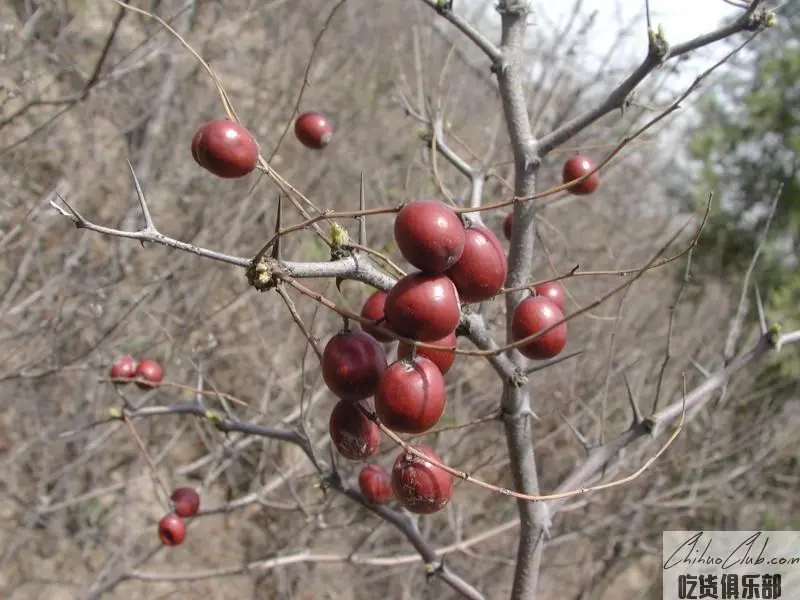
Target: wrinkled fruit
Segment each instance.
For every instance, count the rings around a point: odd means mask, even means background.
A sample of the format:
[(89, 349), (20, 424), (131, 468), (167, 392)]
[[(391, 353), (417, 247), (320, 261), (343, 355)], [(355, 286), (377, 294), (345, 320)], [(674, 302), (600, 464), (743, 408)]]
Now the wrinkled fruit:
[[(359, 404), (342, 400), (337, 403), (331, 413), (329, 424), (329, 432), (332, 441), (338, 452), (344, 457), (351, 460), (362, 460), (373, 454), (379, 448), (381, 437), (381, 432), (379, 427), (359, 410)], [(362, 402), (360, 405), (365, 408), (369, 408), (367, 404)]]
[[(392, 488), (396, 497), (408, 511), (418, 514), (431, 514), (444, 508), (451, 498), (452, 492), (453, 477), (448, 472), (409, 452), (401, 451), (394, 463), (392, 471)], [(428, 457), (441, 463), (441, 458), (428, 446), (423, 444), (414, 447)]]

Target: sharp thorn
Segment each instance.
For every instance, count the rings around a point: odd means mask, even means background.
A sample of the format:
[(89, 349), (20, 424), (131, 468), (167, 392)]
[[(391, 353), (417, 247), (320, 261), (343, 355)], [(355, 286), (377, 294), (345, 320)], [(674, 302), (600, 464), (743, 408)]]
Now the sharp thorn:
[(282, 225), (282, 196), (278, 193), (277, 206), (277, 211), (275, 229), (275, 233), (276, 235), (274, 244), (271, 255), (273, 259), (278, 260), (280, 259), (281, 245), (281, 237), (278, 235)]
[(363, 171), (361, 172), (360, 189), (359, 211), (362, 213), (359, 217), (359, 244), (363, 246), (367, 246), (366, 225), (366, 220), (363, 214), (366, 208), (364, 181), (364, 176)]
[(623, 377), (626, 388), (628, 398), (633, 414), (633, 423), (636, 425), (640, 424), (644, 419), (639, 408), (632, 390), (627, 374), (623, 373)]

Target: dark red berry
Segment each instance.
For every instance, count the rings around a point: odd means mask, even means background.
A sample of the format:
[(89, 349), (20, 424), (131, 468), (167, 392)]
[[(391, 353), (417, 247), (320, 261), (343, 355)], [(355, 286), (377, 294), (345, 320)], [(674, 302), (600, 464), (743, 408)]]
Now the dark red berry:
[(115, 383), (122, 384), (128, 383), (128, 380), (133, 379), (135, 376), (137, 365), (134, 359), (130, 355), (126, 355), (119, 358), (111, 367), (109, 371), (110, 378), (117, 380)]
[(325, 346), (322, 359), (322, 375), (327, 386), (338, 398), (350, 401), (357, 401), (368, 398), (374, 394), (379, 380), (387, 365), (386, 357), (382, 347), (372, 336), (362, 331), (352, 330), (343, 330), (334, 335)]
[(138, 365), (135, 372), (135, 377), (142, 381), (136, 381), (136, 385), (143, 389), (149, 389), (154, 387), (163, 380), (163, 368), (158, 362), (148, 359), (143, 359)]
[(508, 213), (504, 219), (503, 224), (503, 232), (506, 239), (510, 240), (512, 236), (513, 218), (513, 211)]
[(176, 514), (181, 517), (192, 517), (196, 515), (199, 509), (200, 501), (200, 497), (194, 489), (189, 487), (182, 487), (174, 490), (171, 496), (171, 499), (174, 505)]
[[(581, 155), (577, 155), (568, 159), (564, 165), (562, 175), (562, 180), (565, 184), (577, 179), (589, 173), (596, 168), (595, 163), (588, 157)], [(599, 184), (599, 173), (595, 172), (584, 180), (577, 183), (569, 187), (568, 191), (576, 195), (587, 195), (593, 193), (597, 188)]]
[(360, 490), (367, 503), (375, 505), (383, 505), (390, 501), (393, 496), (393, 491), (391, 485), (391, 479), (388, 473), (380, 466), (371, 464), (364, 467), (361, 471), (358, 478)]
[[(380, 321), (380, 327), (388, 328), (388, 324), (385, 321), (384, 308), (387, 294), (385, 292), (378, 290), (369, 297), (364, 304), (360, 313), (362, 317), (378, 322)], [(371, 335), (377, 340), (385, 343), (392, 342), (394, 338), (377, 330), (377, 328), (365, 324), (361, 324), (362, 329)]]
[(362, 460), (370, 456), (379, 448), (381, 437), (381, 432), (379, 427), (359, 410), (359, 405), (364, 408), (369, 408), (365, 402), (357, 403), (342, 400), (338, 402), (332, 410), (329, 422), (329, 432), (332, 441), (338, 452), (347, 459), (354, 460)]
[[(424, 347), (417, 347), (416, 352), (418, 356), (422, 356), (429, 359), (434, 362), (443, 375), (448, 372), (454, 363), (456, 355), (453, 351), (447, 350), (440, 350)], [(457, 337), (455, 333), (452, 333), (447, 336), (439, 340), (428, 342), (437, 346), (448, 348), (456, 346)], [(402, 341), (398, 346), (397, 357), (401, 359), (409, 357), (414, 347)]]
[(313, 149), (322, 149), (330, 143), (333, 135), (333, 126), (325, 115), (319, 112), (313, 111), (309, 111), (303, 113), (298, 116), (295, 122), (295, 132), (296, 136), (301, 143), (307, 147)]

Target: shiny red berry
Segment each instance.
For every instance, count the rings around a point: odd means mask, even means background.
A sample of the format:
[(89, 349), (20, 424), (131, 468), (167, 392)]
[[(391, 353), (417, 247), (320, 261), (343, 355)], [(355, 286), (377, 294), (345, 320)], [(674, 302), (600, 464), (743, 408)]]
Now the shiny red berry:
[(400, 279), (388, 293), (384, 308), (385, 317), (391, 330), (403, 336), (419, 341), (427, 342), (441, 339), (455, 331), (461, 316), (458, 293), (453, 283), (448, 277), (441, 275), (431, 275), (418, 272), (414, 272)]
[[(561, 321), (564, 317), (562, 311), (550, 300), (543, 296), (530, 296), (519, 303), (515, 310), (512, 321), (512, 334), (515, 342), (540, 332)], [(564, 349), (567, 339), (567, 323), (563, 322), (518, 349), (527, 358), (538, 360), (548, 359), (556, 356)]]
[(138, 363), (134, 376), (142, 381), (136, 381), (136, 385), (143, 389), (149, 389), (154, 387), (163, 380), (163, 368), (158, 362), (148, 359), (144, 359)]
[(116, 381), (113, 383), (122, 384), (128, 383), (128, 380), (133, 379), (135, 376), (137, 365), (134, 359), (130, 355), (126, 355), (119, 358), (109, 369), (109, 376)]
[(442, 373), (433, 361), (421, 356), (412, 359), (401, 359), (391, 364), (382, 376), (375, 395), (375, 411), (382, 424), (396, 432), (409, 433), (423, 433), (434, 427), (445, 410), (446, 388)]
[(558, 281), (554, 281), (541, 284), (534, 287), (534, 291), (536, 295), (543, 296), (551, 300), (556, 306), (563, 311), (565, 304), (565, 292), (562, 284)]
[(455, 283), (461, 302), (482, 302), (495, 296), (503, 287), (507, 273), (507, 261), (505, 252), (496, 236), (489, 230), (483, 227), (472, 227), (466, 230), (466, 241), (462, 255), (456, 263), (444, 273)]
[(174, 513), (170, 513), (162, 518), (159, 522), (158, 527), (158, 533), (162, 544), (169, 546), (174, 546), (179, 545), (184, 541), (186, 533), (186, 527), (182, 518)]
[(452, 208), (440, 202), (432, 200), (421, 200), (407, 204), (398, 212), (394, 225), (394, 234), (399, 250), (407, 261), (425, 273), (434, 274), (442, 273), (455, 264), (464, 250), (465, 238), (465, 229), (461, 220)]
[(259, 151), (257, 143), (251, 133), (243, 125), (228, 119), (218, 119), (206, 123), (199, 128), (193, 137), (191, 145), (192, 156), (199, 165), (220, 178), (237, 178), (245, 176), (254, 170), (257, 165)]
[(325, 115), (319, 112), (313, 111), (309, 111), (303, 113), (298, 116), (295, 122), (295, 132), (296, 136), (301, 143), (307, 147), (313, 149), (321, 149), (329, 144), (333, 136), (333, 127), (331, 123)]
[[(564, 165), (562, 175), (562, 181), (566, 184), (587, 174), (596, 168), (595, 163), (588, 157), (581, 155), (577, 155), (568, 159)], [(577, 183), (569, 187), (568, 191), (576, 195), (587, 195), (593, 193), (597, 188), (599, 184), (599, 173), (595, 172), (584, 180)]]

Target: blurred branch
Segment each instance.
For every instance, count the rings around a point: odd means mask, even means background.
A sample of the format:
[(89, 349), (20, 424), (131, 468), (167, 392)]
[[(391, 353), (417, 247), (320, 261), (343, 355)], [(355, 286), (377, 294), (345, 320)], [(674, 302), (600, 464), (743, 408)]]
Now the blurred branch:
[(648, 54), (640, 66), (597, 106), (542, 137), (539, 141), (539, 156), (544, 156), (599, 119), (614, 110), (624, 107), (634, 89), (651, 73), (664, 62), (744, 31), (753, 31), (754, 35), (772, 24), (770, 18), (771, 12), (766, 10), (756, 11), (761, 1), (755, 0), (737, 20), (712, 32), (670, 48), (666, 40), (654, 31), (649, 32)]
[(503, 53), (474, 27), (460, 16), (453, 12), (452, 7), (452, 0), (422, 0), (422, 2), (434, 10), (441, 16), (452, 24), (477, 46), (491, 61), (493, 65), (500, 65), (503, 60)]
[[(640, 438), (651, 435), (651, 443), (664, 431), (663, 426), (681, 416), (684, 412), (693, 413), (702, 408), (710, 399), (713, 392), (728, 384), (732, 377), (762, 359), (773, 351), (777, 351), (784, 345), (792, 343), (800, 343), (800, 330), (776, 337), (773, 331), (763, 336), (750, 348), (743, 352), (724, 368), (712, 374), (682, 399), (674, 402), (640, 423), (636, 423), (612, 441), (593, 449), (585, 461), (578, 467), (556, 488), (555, 493), (577, 489), (594, 479), (618, 452)], [(547, 502), (552, 515), (557, 513), (567, 500), (563, 498)]]
[[(222, 432), (236, 432), (288, 442), (296, 445), (304, 452), (320, 475), (324, 474), (326, 465), (317, 460), (313, 447), (309, 440), (298, 432), (279, 428), (263, 426), (224, 416), (218, 412), (204, 409), (195, 402), (190, 403), (129, 409), (111, 408), (108, 421), (122, 420), (126, 423), (135, 418), (185, 414), (204, 418)], [(396, 527), (412, 545), (426, 564), (426, 571), (429, 577), (436, 576), (464, 597), (474, 600), (484, 600), (482, 594), (447, 567), (439, 556), (408, 517), (397, 511), (384, 506), (374, 506), (367, 503), (359, 491), (345, 486), (337, 474), (325, 475), (325, 486), (336, 490)], [(127, 579), (174, 580), (184, 580), (211, 577), (272, 568), (281, 565), (268, 560), (254, 562), (237, 567), (210, 570), (199, 576), (195, 573), (162, 575), (141, 573), (134, 571), (122, 573), (109, 582), (104, 583), (103, 589), (108, 589)], [(360, 562), (349, 553), (343, 558), (330, 556), (330, 562)]]
[(749, 304), (747, 300), (750, 281), (756, 265), (765, 247), (769, 230), (776, 211), (778, 202), (784, 187), (783, 181), (778, 187), (774, 195), (766, 221), (758, 244), (746, 271), (742, 285), (742, 290), (737, 310), (731, 322), (723, 353), (724, 358), (727, 363), (734, 357), (748, 310)]

